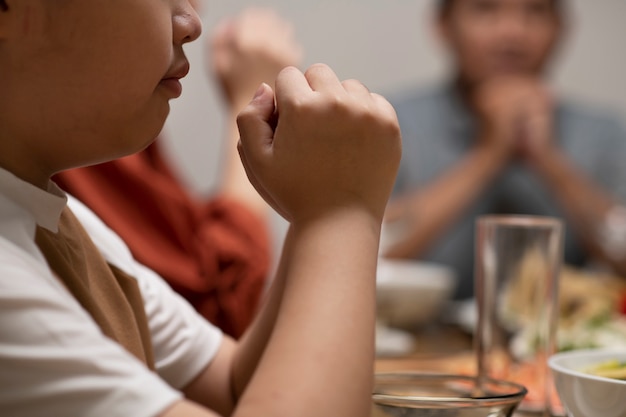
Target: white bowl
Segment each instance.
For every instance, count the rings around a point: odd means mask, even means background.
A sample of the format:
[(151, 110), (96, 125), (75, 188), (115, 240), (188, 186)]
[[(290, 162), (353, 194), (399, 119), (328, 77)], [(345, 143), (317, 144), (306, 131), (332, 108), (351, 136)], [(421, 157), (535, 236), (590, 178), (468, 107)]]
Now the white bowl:
[(608, 360), (626, 361), (626, 350), (604, 349), (585, 349), (558, 353), (551, 356), (548, 363), (553, 373), (557, 392), (569, 416), (576, 417), (626, 417), (626, 381), (595, 376), (583, 371), (589, 367)]
[(442, 265), (408, 260), (395, 260), (380, 258), (378, 263), (377, 280), (377, 298), (378, 320), (389, 326), (408, 329), (413, 329), (436, 318), (452, 294), (456, 284), (456, 278), (452, 269)]

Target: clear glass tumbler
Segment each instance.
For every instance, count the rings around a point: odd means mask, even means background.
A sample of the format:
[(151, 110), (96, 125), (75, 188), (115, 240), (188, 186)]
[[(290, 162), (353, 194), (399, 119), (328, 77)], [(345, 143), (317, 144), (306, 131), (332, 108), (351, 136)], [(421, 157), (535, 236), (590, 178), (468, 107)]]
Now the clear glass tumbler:
[(561, 415), (560, 408), (546, 360), (554, 351), (558, 309), (558, 280), (563, 254), (563, 223), (558, 219), (546, 217), (507, 215), (506, 216), (482, 216), (476, 222), (476, 237), (475, 288), (478, 312), (478, 324), (475, 337), (478, 373), (479, 378), (490, 378), (504, 379), (520, 383), (527, 387), (528, 394), (520, 406), (520, 410), (539, 412), (545, 415)]

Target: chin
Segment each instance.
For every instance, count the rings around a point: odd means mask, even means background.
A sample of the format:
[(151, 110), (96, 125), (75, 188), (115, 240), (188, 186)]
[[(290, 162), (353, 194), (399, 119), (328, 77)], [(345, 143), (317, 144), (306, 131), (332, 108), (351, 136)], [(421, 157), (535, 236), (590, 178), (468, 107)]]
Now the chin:
[(534, 71), (527, 65), (521, 65), (518, 63), (513, 63), (502, 62), (498, 63), (494, 63), (486, 72), (488, 78), (502, 77), (506, 76), (527, 77), (531, 76), (536, 75)]
[(531, 72), (526, 71), (522, 71), (514, 69), (500, 69), (494, 70), (485, 71), (485, 73), (469, 78), (469, 85), (479, 85), (489, 81), (501, 78), (516, 77), (526, 77), (535, 76), (535, 74)]
[(133, 131), (127, 132), (124, 133), (126, 148), (124, 151), (127, 155), (133, 154), (141, 151), (150, 145), (161, 133), (165, 124), (166, 119), (169, 113), (169, 105), (167, 109), (159, 112), (158, 115), (148, 122), (143, 124), (138, 128)]

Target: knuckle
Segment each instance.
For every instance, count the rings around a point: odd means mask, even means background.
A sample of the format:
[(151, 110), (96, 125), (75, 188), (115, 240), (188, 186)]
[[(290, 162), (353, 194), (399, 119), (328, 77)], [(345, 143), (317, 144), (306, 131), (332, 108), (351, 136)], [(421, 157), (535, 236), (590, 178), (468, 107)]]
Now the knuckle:
[(361, 82), (356, 79), (347, 79), (342, 82), (342, 83), (345, 86), (364, 87), (364, 86)]
[(333, 113), (337, 112), (339, 114), (346, 112), (350, 107), (346, 101), (345, 98), (340, 95), (336, 94), (331, 94), (326, 97), (326, 101), (329, 107), (329, 111)]
[(297, 97), (293, 96), (285, 99), (282, 103), (282, 107), (279, 112), (283, 115), (287, 115), (292, 114), (298, 116), (306, 115), (309, 111), (309, 105), (306, 99), (302, 97)]
[(247, 106), (239, 112), (236, 117), (237, 123), (241, 122), (245, 122), (251, 115), (251, 109), (248, 107), (250, 106)]
[(323, 63), (315, 63), (309, 66), (308, 71), (314, 71), (325, 70), (329, 69), (328, 65), (327, 65)]
[(238, 127), (241, 128), (247, 125), (250, 120), (254, 117), (254, 113), (252, 108), (250, 106), (246, 106), (244, 109), (239, 112), (236, 118), (236, 122)]
[(308, 67), (305, 73), (306, 78), (313, 76), (329, 71), (330, 69), (328, 65), (321, 63), (314, 63)]
[(277, 77), (284, 77), (291, 73), (295, 72), (299, 72), (299, 71), (295, 66), (291, 65), (288, 65), (286, 66), (280, 70)]

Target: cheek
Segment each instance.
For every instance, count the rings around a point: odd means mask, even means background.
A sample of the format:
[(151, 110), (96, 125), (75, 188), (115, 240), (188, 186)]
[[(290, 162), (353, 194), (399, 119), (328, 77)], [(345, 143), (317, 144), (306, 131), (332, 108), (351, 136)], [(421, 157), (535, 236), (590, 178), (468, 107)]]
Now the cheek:
[(486, 65), (489, 61), (490, 54), (493, 47), (490, 41), (491, 37), (487, 28), (483, 27), (474, 27), (470, 28), (465, 28), (457, 33), (456, 37), (454, 54), (457, 56), (458, 64), (467, 72), (480, 72), (482, 67)]
[(121, 39), (130, 39), (130, 41), (125, 41), (111, 47), (100, 58), (99, 63), (94, 63), (96, 72), (100, 66), (102, 77), (113, 84), (117, 84), (119, 88), (125, 89), (129, 92), (143, 93), (148, 94), (164, 76), (170, 66), (173, 59), (173, 50), (171, 36), (167, 36), (167, 32), (152, 31), (134, 35), (120, 36)]
[[(0, 101), (0, 109), (12, 129), (29, 135), (66, 137), (68, 141), (75, 144), (76, 165), (124, 155), (142, 148), (158, 134), (169, 111), (168, 101), (155, 89), (173, 61), (171, 17), (167, 10), (146, 8), (145, 16), (135, 12), (129, 19), (122, 16), (104, 16), (96, 18), (91, 7), (87, 6), (81, 13), (82, 20), (67, 17), (50, 19), (40, 33), (35, 33), (32, 25), (28, 36), (22, 38), (20, 44), (3, 54), (3, 68), (10, 73), (10, 78), (3, 73), (2, 85), (8, 86), (2, 92), (8, 99)], [(58, 22), (77, 22), (69, 27)], [(10, 102), (10, 110), (3, 107)]]
[(81, 82), (87, 97), (83, 94), (84, 100), (99, 103), (101, 115), (111, 117), (111, 122), (118, 123), (131, 123), (144, 112), (152, 108), (157, 85), (168, 70), (172, 61), (172, 48), (169, 38), (158, 33), (146, 33), (147, 36), (135, 36), (131, 42), (122, 42), (106, 50), (101, 50), (101, 54), (89, 60), (84, 69), (85, 78)]
[(555, 48), (558, 41), (558, 36), (556, 32), (550, 29), (544, 30), (537, 30), (533, 32), (531, 39), (533, 61), (537, 63), (541, 62), (549, 58)]
[[(61, 60), (55, 67), (56, 78), (41, 86), (42, 90), (47, 88), (46, 112), (51, 115), (49, 125), (55, 124), (64, 134), (91, 138), (88, 152), (93, 152), (92, 163), (98, 156), (107, 159), (122, 156), (141, 149), (158, 134), (169, 112), (169, 106), (167, 100), (156, 92), (157, 85), (169, 67), (170, 54), (168, 49), (162, 47), (162, 41), (153, 37), (149, 39), (138, 39), (132, 44), (126, 43), (110, 50), (100, 49), (98, 54), (91, 54), (90, 59), (76, 59), (77, 64), (68, 66)], [(57, 97), (64, 97), (59, 103)], [(75, 58), (79, 58), (84, 54), (80, 53)]]
[(147, 98), (152, 92), (171, 64), (173, 54), (171, 16), (167, 10), (156, 6), (148, 10), (132, 8), (132, 1), (125, 16), (114, 13), (96, 16), (99, 10), (87, 12), (95, 15), (76, 23), (73, 27), (66, 29), (65, 38), (69, 55), (66, 60), (73, 68), (71, 74), (84, 89), (92, 94), (94, 99), (103, 100), (103, 104), (110, 100), (117, 101), (121, 104)]
[(460, 25), (455, 35), (456, 39), (456, 44), (458, 44), (460, 52), (464, 55), (479, 57), (489, 53), (489, 51), (493, 48), (494, 38), (493, 28), (488, 25), (480, 23), (465, 23), (467, 24)]
[[(57, 35), (54, 45), (65, 45), (60, 48), (54, 47), (52, 53), (57, 55), (56, 63), (59, 67), (61, 82), (67, 86), (68, 97), (79, 107), (74, 110), (89, 118), (89, 112), (98, 114), (100, 118), (110, 117), (112, 122), (127, 123), (147, 106), (151, 106), (156, 87), (172, 63), (173, 52), (171, 15), (167, 6), (149, 5), (147, 0), (128, 2), (125, 14), (107, 13), (108, 7), (100, 0), (101, 8), (90, 7), (80, 8), (81, 17), (71, 26), (60, 26), (55, 28)], [(122, 9), (124, 0), (111, 0), (117, 9)], [(80, 109), (81, 100), (87, 104), (87, 109)]]

